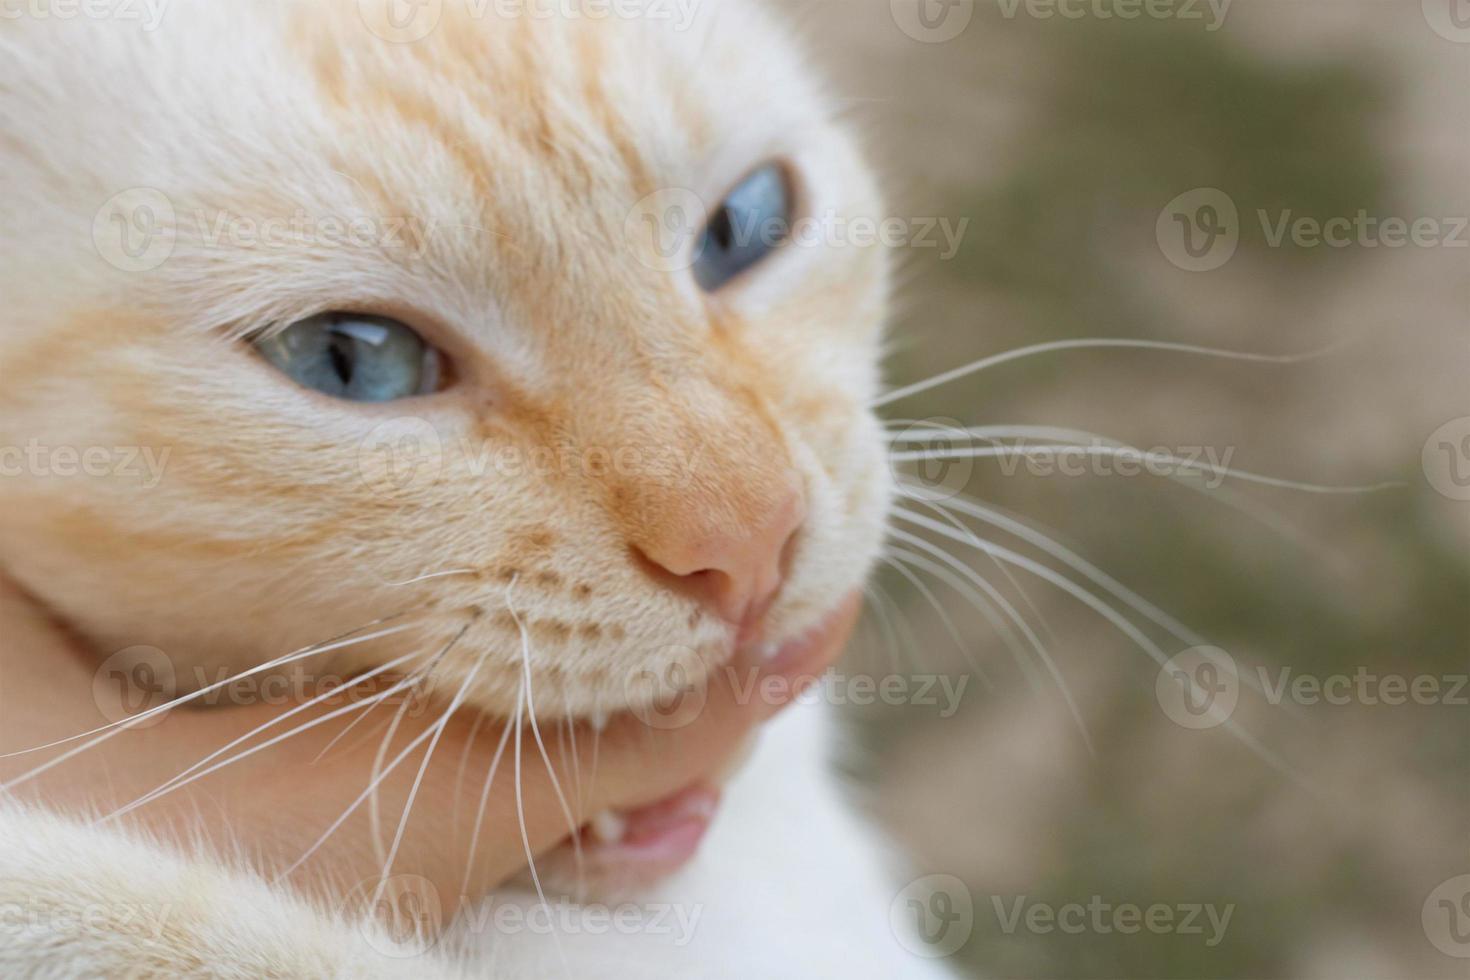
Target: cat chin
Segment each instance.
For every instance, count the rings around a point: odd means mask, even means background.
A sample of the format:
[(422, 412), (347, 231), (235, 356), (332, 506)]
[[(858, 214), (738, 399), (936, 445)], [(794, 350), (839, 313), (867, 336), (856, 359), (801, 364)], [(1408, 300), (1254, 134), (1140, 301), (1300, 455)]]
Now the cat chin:
[[(544, 860), (535, 881), (544, 891), (567, 895), (577, 901), (630, 899), (692, 864), (719, 812), (723, 787), (733, 780), (753, 756), (760, 732), (753, 729), (718, 772), (652, 804), (627, 811), (602, 811)], [(784, 678), (799, 687), (820, 675), (831, 660), (834, 648), (861, 607), (861, 593), (854, 593), (837, 605), (819, 624), (782, 643), (760, 644), (738, 650), (732, 663), (753, 664), (761, 676)]]

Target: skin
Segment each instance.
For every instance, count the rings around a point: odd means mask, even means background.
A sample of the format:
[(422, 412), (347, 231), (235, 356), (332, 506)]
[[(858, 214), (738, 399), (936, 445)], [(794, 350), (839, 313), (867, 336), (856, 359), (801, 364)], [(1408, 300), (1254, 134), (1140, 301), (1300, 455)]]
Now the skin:
[[(599, 739), (583, 728), (573, 744), (563, 727), (547, 723), (541, 732), (577, 825), (604, 809), (628, 810), (655, 803), (728, 767), (753, 731), (783, 708), (839, 655), (857, 617), (859, 603), (849, 600), (817, 642), (792, 660), (760, 669), (774, 697), (738, 697), (725, 670), (710, 677), (704, 709), (686, 726), (661, 730), (629, 714), (613, 719)], [(322, 724), (149, 804), (125, 818), (132, 826), (173, 839), (204, 833), (208, 846), (236, 848), (269, 876), (297, 859), (365, 789), (390, 712), (382, 709), (375, 723), (316, 759), (347, 719)], [(424, 776), (392, 873), (426, 877), (453, 908), (465, 895), (476, 896), (526, 870), (510, 753), (488, 798), (473, 868), (465, 868), (479, 791), (505, 729), (500, 723), (460, 710), (449, 722)], [(24, 784), (20, 797), (43, 799), (51, 809), (78, 814), (105, 813), (146, 793), (213, 751), (298, 707), (294, 699), (287, 704), (168, 711), (159, 723), (127, 730)], [(11, 586), (0, 581), (0, 628), (9, 639), (0, 654), (0, 752), (13, 753), (108, 724), (92, 692), (97, 660)], [(336, 903), (382, 871), (365, 805), (289, 878), (293, 886)], [(569, 825), (554, 783), (528, 729), (523, 731), (521, 790), (530, 849), (539, 856), (566, 844)], [(419, 768), (417, 751), (380, 786), (385, 832), (390, 835)], [(401, 747), (434, 725), (443, 709), (406, 714), (392, 744)], [(13, 780), (61, 750), (0, 758), (0, 779)], [(298, 711), (271, 734), (327, 716), (330, 706)], [(566, 781), (573, 770), (583, 777), (575, 788)]]

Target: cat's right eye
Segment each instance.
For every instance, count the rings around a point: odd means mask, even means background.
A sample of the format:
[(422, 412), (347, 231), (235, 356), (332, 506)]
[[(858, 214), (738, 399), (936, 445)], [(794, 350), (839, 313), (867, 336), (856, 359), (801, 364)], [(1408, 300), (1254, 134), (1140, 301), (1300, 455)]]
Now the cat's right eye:
[(411, 328), (396, 320), (348, 313), (328, 313), (304, 319), (255, 341), (254, 347), (265, 359), (298, 384), (336, 398), (362, 402), (384, 402), (433, 393), (439, 389), (444, 375), (442, 355)]

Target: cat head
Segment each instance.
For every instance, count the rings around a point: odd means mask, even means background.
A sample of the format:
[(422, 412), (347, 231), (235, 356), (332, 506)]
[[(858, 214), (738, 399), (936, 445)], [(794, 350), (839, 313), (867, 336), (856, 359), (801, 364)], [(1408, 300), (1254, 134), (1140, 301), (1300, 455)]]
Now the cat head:
[(7, 321), (0, 325), (0, 446), (8, 447), (0, 493), (0, 558), (7, 571), (105, 653), (144, 644), (165, 651), (183, 688), (384, 619), (397, 632), (331, 655), (366, 662), (458, 641), (438, 664), (452, 678), (477, 670), (472, 700), (505, 711), (530, 676), (539, 709), (583, 713), (627, 706), (634, 676), (724, 663), (741, 644), (784, 642), (811, 628), (862, 582), (878, 551), (890, 488), (873, 401), (888, 274), (882, 250), (843, 231), (882, 212), (874, 182), (783, 27), (749, 2), (618, 4), (608, 16), (545, 15), (541, 5), (248, 2), (170, 6), (156, 26), (118, 21), (21, 21), (0, 28), (0, 152), (12, 191), (0, 205)]

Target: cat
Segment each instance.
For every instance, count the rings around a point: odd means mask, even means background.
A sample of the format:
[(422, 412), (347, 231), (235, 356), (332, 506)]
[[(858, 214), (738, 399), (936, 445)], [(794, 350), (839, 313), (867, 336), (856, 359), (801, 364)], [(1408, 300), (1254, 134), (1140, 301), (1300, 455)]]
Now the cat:
[[(331, 662), (347, 675), (379, 667), (409, 648), (435, 649), (434, 682), (494, 717), (514, 717), (534, 688), (537, 716), (587, 720), (647, 705), (746, 646), (796, 643), (864, 583), (881, 549), (892, 488), (874, 403), (889, 283), (888, 257), (875, 245), (784, 237), (793, 220), (882, 215), (881, 188), (786, 25), (754, 1), (569, 5), (329, 0), (203, 0), (141, 11), (134, 3), (26, 9), (0, 23), (0, 234), (5, 321), (0, 326), (0, 446), (26, 448), (28, 463), (0, 482), (0, 570), (97, 656), (168, 650), (181, 695), (399, 614), (396, 636), (344, 645)], [(801, 707), (770, 726), (694, 864), (640, 899), (705, 912), (704, 926), (684, 945), (656, 936), (523, 933), (493, 945), (466, 929), (427, 952), (265, 881), (239, 863), (17, 801), (0, 809), (0, 900), (44, 901), (51, 910), (163, 906), (188, 911), (152, 933), (111, 919), (86, 942), (0, 916), (0, 966), (6, 976), (179, 975), (242, 976), (917, 976), (934, 968), (890, 927), (891, 867), (826, 770), (833, 732), (821, 711)], [(534, 907), (546, 896), (510, 889), (490, 899)]]

